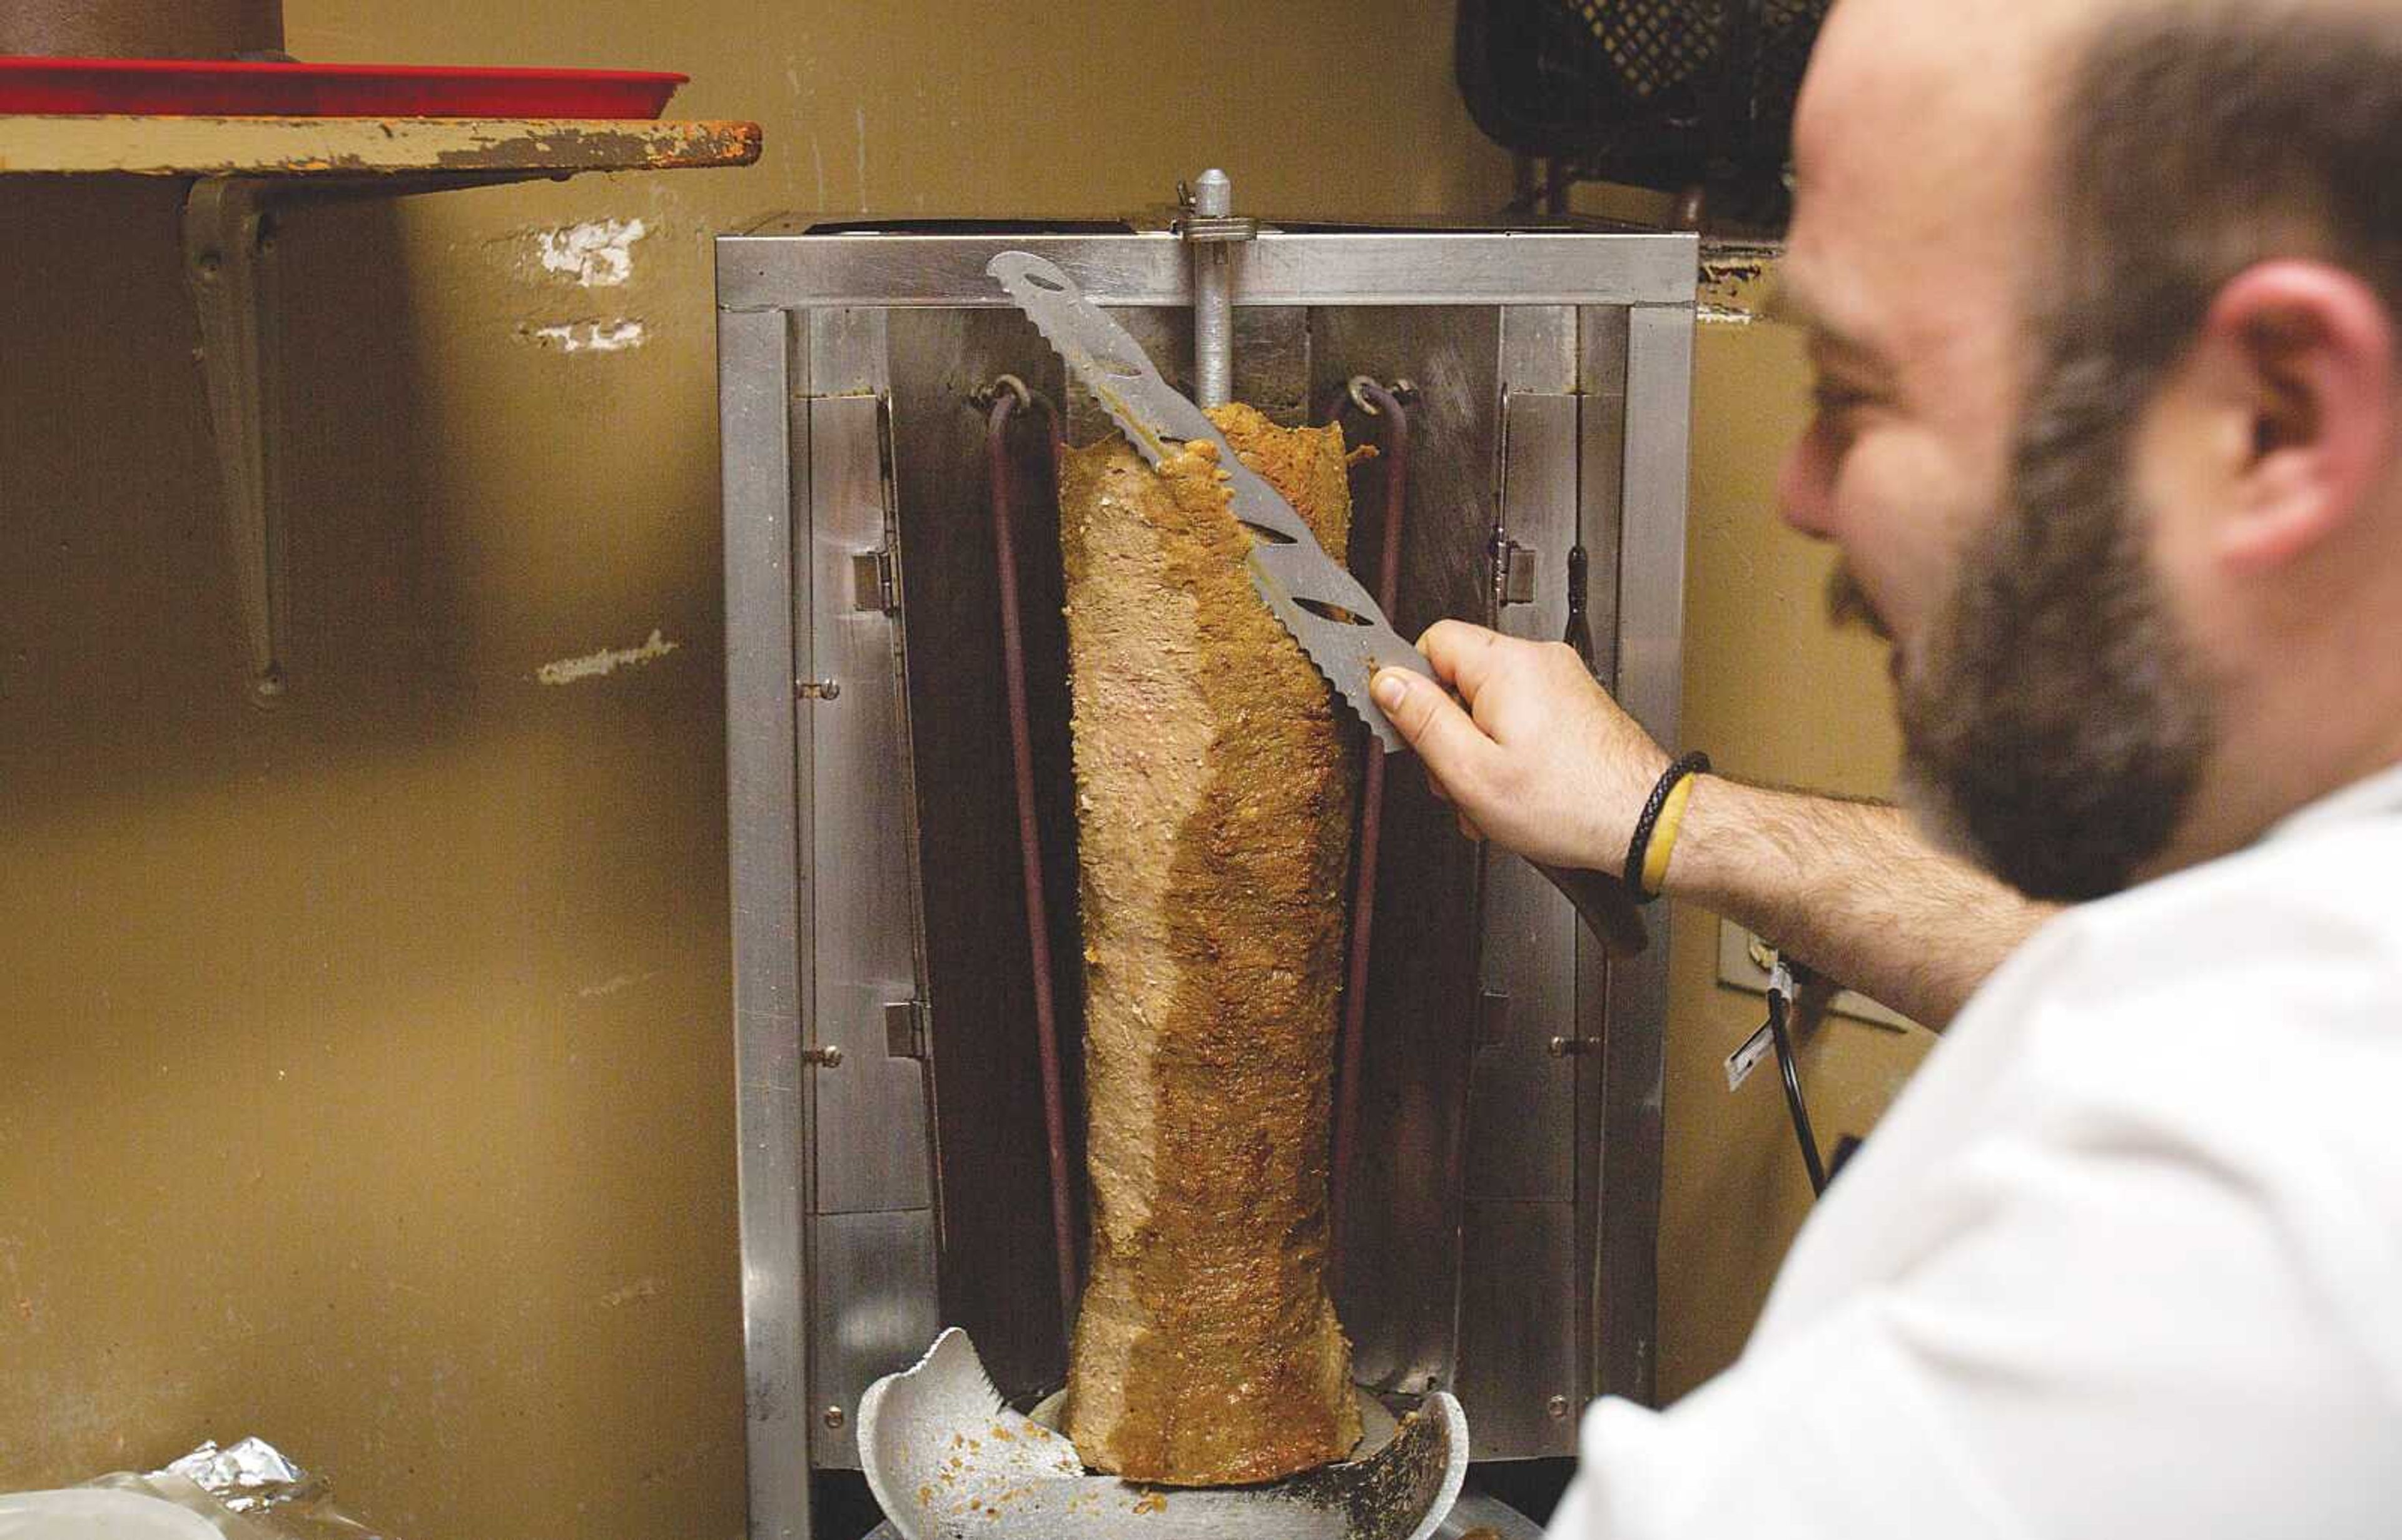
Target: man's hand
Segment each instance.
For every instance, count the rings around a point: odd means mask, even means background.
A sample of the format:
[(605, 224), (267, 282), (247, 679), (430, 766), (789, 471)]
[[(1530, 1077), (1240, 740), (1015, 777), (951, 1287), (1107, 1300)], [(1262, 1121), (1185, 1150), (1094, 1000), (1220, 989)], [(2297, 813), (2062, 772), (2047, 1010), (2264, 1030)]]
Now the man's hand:
[[(1926, 845), (1894, 808), (1755, 787), (1714, 775), (1699, 778), (1687, 806), (1665, 885), (1672, 896), (1702, 903), (1873, 997), (1939, 1029), (1998, 962), (2051, 913)], [(1467, 707), (1421, 676), (1387, 668), (1372, 681), (1376, 700), (1425, 762), (1437, 793), (1453, 803), (1464, 827), (1545, 864), (1621, 873), (1636, 818), (1671, 758), (1602, 691), (1571, 648), (1512, 639), (1467, 623), (1442, 621), (1419, 641), (1436, 674)]]
[(1619, 873), (1643, 804), (1670, 757), (1606, 694), (1572, 648), (1515, 639), (1464, 622), (1445, 620), (1429, 628), (1418, 643), (1438, 677), (1460, 697), (1458, 703), (1422, 677), (1399, 668), (1379, 671), (1372, 685), (1375, 699), (1421, 757), (1437, 793), (1453, 804), (1466, 831), (1543, 863)]

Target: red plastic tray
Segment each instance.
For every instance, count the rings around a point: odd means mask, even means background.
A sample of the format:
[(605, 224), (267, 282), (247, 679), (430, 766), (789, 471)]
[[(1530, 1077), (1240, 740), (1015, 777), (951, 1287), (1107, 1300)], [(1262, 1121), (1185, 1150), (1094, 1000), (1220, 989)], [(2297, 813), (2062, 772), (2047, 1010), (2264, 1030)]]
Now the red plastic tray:
[(611, 118), (656, 118), (686, 75), (656, 72), (28, 57), (0, 57), (0, 114)]

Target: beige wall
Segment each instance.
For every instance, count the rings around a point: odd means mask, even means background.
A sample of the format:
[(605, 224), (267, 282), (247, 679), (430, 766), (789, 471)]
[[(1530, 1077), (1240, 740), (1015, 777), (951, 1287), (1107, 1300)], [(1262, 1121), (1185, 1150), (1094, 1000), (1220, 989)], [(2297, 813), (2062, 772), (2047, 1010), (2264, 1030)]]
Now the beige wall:
[[(0, 1109), (0, 1488), (69, 1481), (255, 1431), (326, 1469), (354, 1506), (407, 1540), (733, 1536), (741, 1529), (741, 1387), (734, 1225), (710, 236), (780, 209), (1077, 213), (1150, 204), (1208, 158), (1231, 170), (1247, 206), (1326, 213), (1486, 211), (1505, 196), (1509, 169), (1456, 104), (1443, 0), (1384, 7), (1369, 41), (1352, 7), (1227, 6), (478, 6), (289, 0), (290, 47), (311, 59), (674, 66), (694, 75), (676, 113), (761, 119), (768, 153), (749, 172), (615, 177), (300, 211), (283, 232), (294, 576), (293, 692), (273, 713), (243, 703), (234, 604), (176, 253), (173, 187), (0, 181), (0, 1017), (9, 1068)], [(1735, 769), (1873, 789), (1888, 757), (1860, 659), (1817, 639), (1813, 561), (1769, 529), (1760, 499), (1793, 361), (1767, 328), (1704, 335), (1691, 733)], [(1757, 1007), (1710, 990), (1697, 923), (1678, 948), (1663, 1286), (1666, 1383), (1686, 1386), (1732, 1353), (1799, 1207), (1795, 1164), (1765, 1084), (1730, 1102), (1710, 1073)], [(1822, 1048), (1829, 1137), (1871, 1113), (1907, 1053), (1841, 1026)], [(586, 289), (539, 265), (538, 234), (586, 220), (640, 218), (628, 284)], [(540, 344), (542, 326), (634, 320), (640, 349), (569, 354)], [(541, 665), (642, 644), (655, 633), (674, 650), (606, 675), (545, 686)], [(1782, 686), (1819, 698), (1847, 681), (1824, 729), (1778, 719)]]
[[(1867, 795), (1889, 794), (1898, 750), (1881, 649), (1856, 632), (1838, 636), (1824, 623), (1822, 595), (1830, 556), (1782, 527), (1773, 509), (1776, 463), (1804, 421), (1807, 375), (1795, 332), (1746, 317), (1740, 302), (1728, 319), (1703, 323), (1697, 335), (1693, 490), (1689, 535), (1688, 640), (1684, 729), (1689, 745), (1709, 749), (1719, 770), (1754, 779)], [(1681, 905), (1676, 918), (1667, 1070), (1666, 1163), (1660, 1258), (1663, 1397), (1679, 1396), (1729, 1362), (1741, 1348), (1783, 1255), (1812, 1200), (1773, 1064), (1729, 1094), (1722, 1060), (1766, 1019), (1763, 999), (1716, 985), (1719, 921), (1701, 910)], [(1799, 1049), (1814, 1129), (1828, 1154), (1843, 1133), (1866, 1134), (1934, 1039), (1930, 1037), (1830, 1016)]]

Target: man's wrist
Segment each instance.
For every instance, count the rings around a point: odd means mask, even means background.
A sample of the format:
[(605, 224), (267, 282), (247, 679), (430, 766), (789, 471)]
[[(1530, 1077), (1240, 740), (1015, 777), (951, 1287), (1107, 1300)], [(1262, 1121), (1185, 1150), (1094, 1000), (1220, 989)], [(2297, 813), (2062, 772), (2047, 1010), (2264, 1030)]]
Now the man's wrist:
[(1747, 799), (1757, 796), (1758, 790), (1712, 773), (1692, 776), (1675, 842), (1662, 874), (1661, 894), (1683, 901), (1697, 901), (1715, 909), (1726, 908), (1731, 885), (1740, 872), (1758, 863), (1741, 849), (1753, 827), (1743, 810)]
[(1707, 754), (1693, 750), (1670, 763), (1655, 780), (1637, 818), (1622, 867), (1622, 879), (1631, 900), (1638, 905), (1650, 903), (1664, 892), (1665, 870), (1674, 850), (1683, 813), (1696, 780), (1711, 767)]

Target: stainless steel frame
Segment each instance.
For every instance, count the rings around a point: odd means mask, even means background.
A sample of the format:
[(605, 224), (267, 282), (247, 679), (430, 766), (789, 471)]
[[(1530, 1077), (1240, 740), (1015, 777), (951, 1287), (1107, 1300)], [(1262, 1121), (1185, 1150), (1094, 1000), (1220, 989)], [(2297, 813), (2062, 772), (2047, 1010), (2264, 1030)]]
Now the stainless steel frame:
[[(1056, 260), (1141, 337), (1171, 379), (1190, 378), (1189, 254), (1167, 232), (814, 231), (794, 223), (718, 241), (742, 1243), (753, 1537), (808, 1538), (810, 1469), (856, 1464), (849, 1426), (866, 1382), (914, 1359), (942, 1324), (969, 1324), (1005, 1393), (1027, 1397), (1056, 1380), (1063, 1326), (1044, 1280), (1039, 1135), (1028, 1159), (1008, 925), (1015, 852), (987, 839), (992, 785), (1007, 776), (978, 662), (989, 649), (989, 557), (972, 539), (983, 483), (968, 392), (1004, 369), (1061, 398), (1058, 366), (983, 274), (991, 254), (1015, 246)], [(1521, 862), (1481, 860), (1407, 775), (1390, 789), (1361, 1140), (1340, 1299), (1363, 1382), (1399, 1392), (1448, 1383), (1462, 1396), (1480, 1459), (1571, 1452), (1577, 1408), (1596, 1393), (1650, 1396), (1666, 935), (1633, 964), (1606, 963), (1557, 893)], [(1695, 242), (1669, 235), (1267, 231), (1233, 249), (1236, 393), (1286, 420), (1322, 416), (1351, 374), (1416, 380), (1424, 393), (1399, 626), (1462, 613), (1530, 637), (1562, 634), (1567, 546), (1590, 553), (1596, 667), (1640, 722), (1667, 742), (1677, 732)], [(1539, 577), (1522, 601), (1495, 568), (1514, 546)], [(1043, 764), (1064, 784), (1064, 724)], [(1072, 437), (1099, 431), (1071, 404)]]
[[(1691, 307), (1696, 288), (1697, 241), (1687, 236), (1533, 232), (1263, 232), (1234, 252), (1233, 281), (1236, 305), (1624, 305)], [(722, 309), (933, 307), (1006, 308), (1009, 302), (985, 274), (986, 263), (1004, 249), (1032, 252), (1067, 268), (1087, 296), (1103, 305), (1190, 307), (1188, 259), (1179, 241), (1164, 232), (1092, 235), (916, 233), (897, 225), (889, 232), (812, 235), (807, 224), (790, 223), (718, 240), (718, 301)]]

